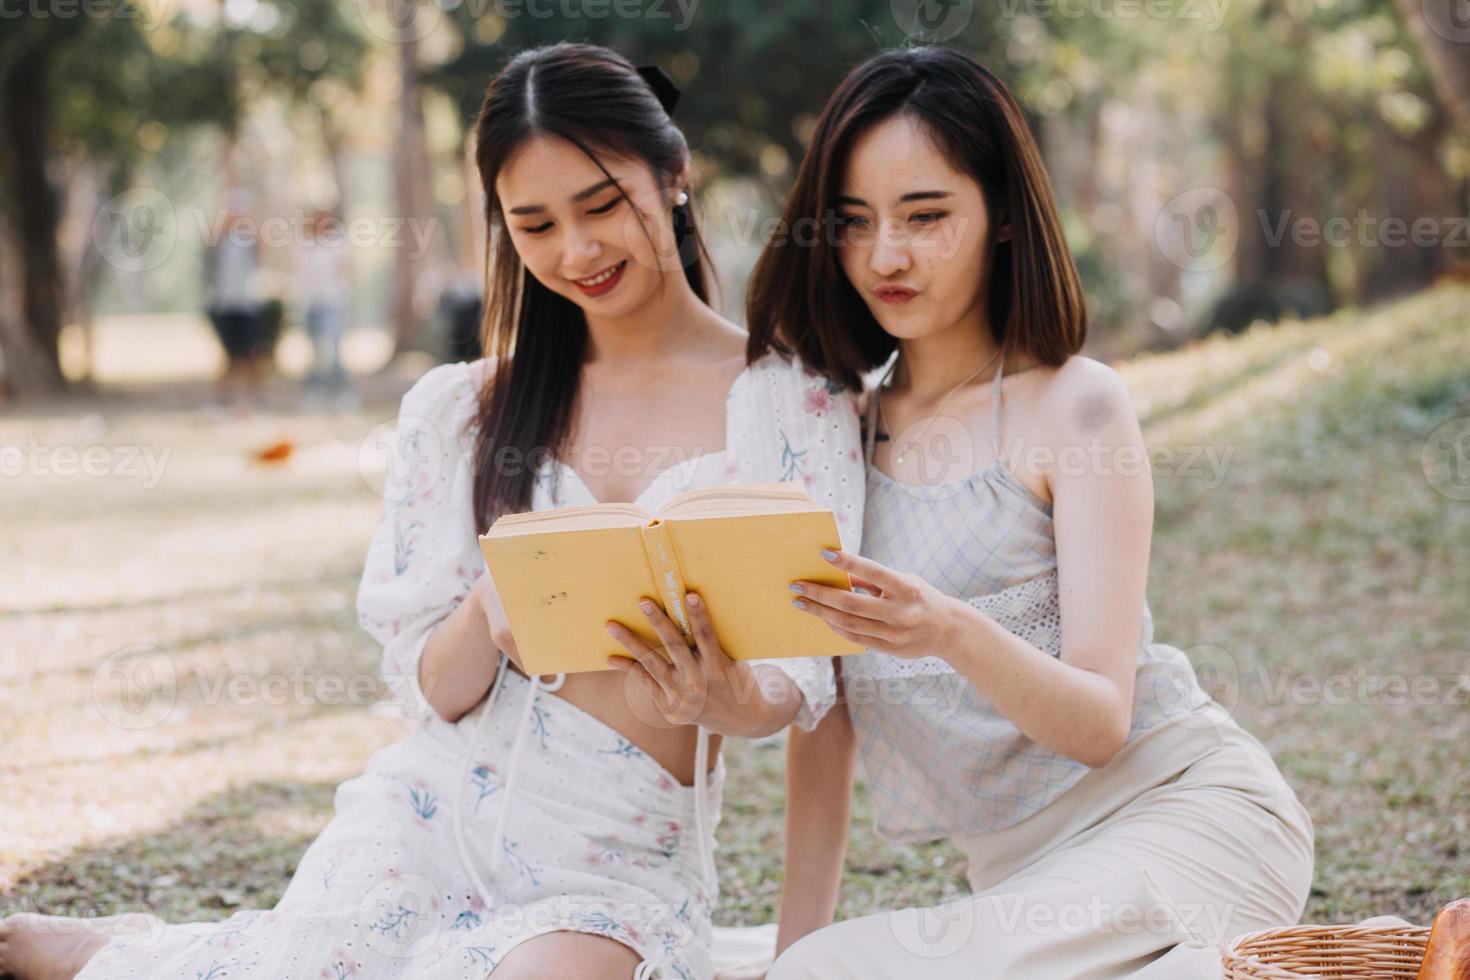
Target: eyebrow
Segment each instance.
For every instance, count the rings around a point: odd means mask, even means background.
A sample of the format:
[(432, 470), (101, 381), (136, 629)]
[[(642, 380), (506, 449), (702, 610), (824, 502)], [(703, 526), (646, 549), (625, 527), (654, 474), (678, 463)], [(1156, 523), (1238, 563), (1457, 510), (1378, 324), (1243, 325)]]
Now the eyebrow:
[[(896, 203), (908, 203), (917, 201), (936, 200), (952, 197), (951, 192), (938, 190), (912, 192), (902, 195)], [(836, 203), (862, 207), (870, 206), (863, 199), (846, 195), (839, 195)]]
[[(611, 186), (615, 186), (619, 184), (618, 178), (609, 178), (591, 186), (575, 194), (571, 199), (573, 203), (579, 203), (592, 197)], [(520, 205), (510, 209), (509, 213), (513, 215), (525, 215), (536, 214), (548, 210), (544, 204)]]

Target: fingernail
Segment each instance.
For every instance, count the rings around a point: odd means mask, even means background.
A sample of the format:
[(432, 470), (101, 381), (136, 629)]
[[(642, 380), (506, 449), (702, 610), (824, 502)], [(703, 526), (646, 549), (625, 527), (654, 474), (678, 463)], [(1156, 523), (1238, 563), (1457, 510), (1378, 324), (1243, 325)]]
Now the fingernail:
[(800, 599), (796, 599), (791, 603), (797, 608), (803, 610), (807, 608), (807, 604), (805, 600)]
[(607, 632), (612, 636), (616, 637), (618, 633), (618, 630), (616, 626), (612, 624), (608, 624), (606, 627)]
[(831, 563), (837, 559), (837, 553), (829, 549), (823, 549), (821, 552), (822, 557)]
[(700, 600), (697, 594), (686, 594), (686, 600), (689, 605), (696, 607), (700, 605)]
[(792, 583), (789, 587), (790, 591), (800, 594), (805, 594), (805, 587), (799, 583)]
[(646, 613), (652, 613), (654, 610), (653, 602), (644, 600), (639, 603), (641, 609)]

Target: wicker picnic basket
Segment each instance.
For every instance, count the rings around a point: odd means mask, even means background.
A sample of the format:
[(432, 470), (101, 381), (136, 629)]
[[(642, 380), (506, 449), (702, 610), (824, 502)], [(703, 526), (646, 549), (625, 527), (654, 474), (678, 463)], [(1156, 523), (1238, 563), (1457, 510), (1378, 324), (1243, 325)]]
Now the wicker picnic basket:
[(1347, 978), (1353, 980), (1415, 980), (1425, 955), (1430, 927), (1408, 925), (1296, 925), (1241, 934), (1224, 947), (1222, 955), (1225, 980), (1303, 980), (1307, 978)]

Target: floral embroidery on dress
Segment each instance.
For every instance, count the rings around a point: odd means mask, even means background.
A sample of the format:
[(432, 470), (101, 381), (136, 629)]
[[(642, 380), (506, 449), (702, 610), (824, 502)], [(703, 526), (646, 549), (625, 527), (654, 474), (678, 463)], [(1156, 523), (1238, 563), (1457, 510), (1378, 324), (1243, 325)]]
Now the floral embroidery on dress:
[(478, 813), (480, 804), (487, 798), (502, 788), (497, 770), (492, 764), (482, 763), (475, 766), (471, 771), (471, 781), (478, 791), (478, 795), (474, 803), (474, 810)]
[(601, 750), (602, 754), (608, 754), (626, 758), (638, 758), (643, 756), (644, 752), (636, 745), (621, 734), (618, 738), (618, 746), (613, 749), (607, 749)]
[(787, 434), (783, 428), (780, 432), (782, 443), (780, 458), (780, 465), (783, 471), (783, 480), (792, 480), (801, 470), (801, 460), (809, 453), (809, 449), (798, 450), (794, 449)]
[(218, 961), (211, 963), (209, 967), (196, 973), (196, 980), (219, 980), (229, 975), (229, 971), (234, 968), (248, 968), (255, 965), (255, 961), (243, 962), (237, 958), (233, 958), (222, 962)]
[[(224, 949), (232, 949), (240, 945), (240, 936), (249, 926), (253, 916), (247, 913), (238, 913), (220, 926), (220, 929), (206, 940), (205, 945), (212, 946), (218, 945)], [(240, 921), (243, 916), (245, 921)]]
[(341, 857), (340, 853), (333, 856), (326, 866), (320, 871), (319, 876), (323, 891), (331, 891), (331, 883), (340, 865)]
[(503, 852), (519, 873), (534, 885), (540, 885), (540, 874), (543, 870), (539, 864), (534, 864), (523, 857), (519, 853), (519, 845), (507, 840), (502, 842), (502, 848)]
[(487, 971), (492, 970), (497, 965), (496, 946), (473, 945), (464, 947), (465, 952), (472, 964), (484, 967)]
[(547, 711), (541, 704), (535, 703), (532, 708), (531, 729), (538, 739), (542, 749), (547, 748), (549, 735), (547, 724)]
[(666, 825), (666, 830), (656, 838), (663, 858), (672, 860), (679, 848), (682, 837), (682, 829), (679, 823), (674, 821), (669, 821)]
[(320, 976), (329, 980), (345, 980), (345, 978), (357, 975), (362, 966), (361, 962), (353, 961), (342, 946), (332, 950), (332, 962), (327, 966), (321, 969)]
[(395, 575), (401, 577), (408, 570), (413, 554), (414, 547), (421, 525), (415, 521), (411, 521), (406, 524), (398, 526), (395, 530), (394, 555), (393, 562)]
[(832, 393), (824, 387), (814, 387), (806, 389), (803, 399), (803, 409), (810, 414), (820, 417), (827, 411), (831, 409), (833, 402)]
[(598, 866), (627, 861), (626, 855), (623, 851), (604, 845), (590, 845), (585, 862), (589, 865)]
[(483, 901), (476, 894), (468, 899), (468, 907), (460, 911), (450, 926), (450, 930), (470, 930), (483, 925), (483, 912), (485, 908)]
[(436, 815), (438, 807), (438, 799), (422, 780), (408, 785), (410, 807), (416, 815), (417, 822), (424, 827)]

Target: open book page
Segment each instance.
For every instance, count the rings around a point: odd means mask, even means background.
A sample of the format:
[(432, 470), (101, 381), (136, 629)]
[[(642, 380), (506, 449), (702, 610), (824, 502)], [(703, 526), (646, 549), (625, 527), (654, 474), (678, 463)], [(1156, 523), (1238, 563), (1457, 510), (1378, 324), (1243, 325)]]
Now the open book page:
[(749, 485), (732, 485), (694, 489), (672, 497), (656, 511), (656, 517), (669, 519), (705, 516), (737, 516), (749, 514), (820, 511), (824, 509), (809, 497), (799, 480), (784, 483)]
[(709, 516), (738, 516), (744, 514), (822, 510), (808, 495), (799, 481), (785, 483), (750, 485), (728, 485), (693, 489), (670, 498), (651, 515), (641, 507), (630, 503), (612, 503), (572, 507), (505, 515), (499, 518), (487, 535), (493, 537), (510, 534), (584, 530), (591, 528), (640, 526), (658, 518)]

